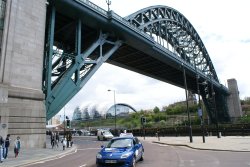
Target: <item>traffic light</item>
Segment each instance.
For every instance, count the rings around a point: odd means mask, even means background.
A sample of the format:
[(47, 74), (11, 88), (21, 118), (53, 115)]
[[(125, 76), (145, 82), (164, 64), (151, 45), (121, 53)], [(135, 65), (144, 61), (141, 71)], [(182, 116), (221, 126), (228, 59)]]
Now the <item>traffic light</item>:
[(146, 118), (145, 117), (141, 117), (141, 124), (144, 125), (146, 124)]
[(67, 118), (66, 123), (67, 128), (70, 128), (70, 120), (68, 119)]

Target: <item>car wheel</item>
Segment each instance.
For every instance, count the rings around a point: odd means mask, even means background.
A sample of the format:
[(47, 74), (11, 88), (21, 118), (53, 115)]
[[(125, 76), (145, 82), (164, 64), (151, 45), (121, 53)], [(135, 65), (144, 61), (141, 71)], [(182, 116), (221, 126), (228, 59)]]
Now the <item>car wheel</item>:
[(136, 165), (136, 158), (134, 157), (133, 156), (132, 167), (135, 167)]
[(144, 159), (144, 151), (142, 151), (141, 158), (138, 160), (143, 161)]

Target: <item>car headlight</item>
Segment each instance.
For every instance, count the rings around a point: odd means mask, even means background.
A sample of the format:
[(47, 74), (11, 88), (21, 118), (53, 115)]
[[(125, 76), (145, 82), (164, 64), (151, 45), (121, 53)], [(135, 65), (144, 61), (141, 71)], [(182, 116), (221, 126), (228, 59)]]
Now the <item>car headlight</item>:
[(121, 157), (123, 159), (127, 158), (133, 153), (130, 152), (128, 153), (122, 154)]
[(96, 157), (97, 159), (101, 159), (102, 157), (103, 156), (99, 153), (97, 153)]

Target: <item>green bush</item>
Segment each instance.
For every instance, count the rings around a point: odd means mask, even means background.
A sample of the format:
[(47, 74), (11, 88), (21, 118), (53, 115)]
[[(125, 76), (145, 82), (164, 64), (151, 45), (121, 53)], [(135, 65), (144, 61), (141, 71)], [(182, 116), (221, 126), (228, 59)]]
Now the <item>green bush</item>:
[(246, 115), (247, 116), (242, 116), (244, 117), (240, 118), (239, 122), (242, 123), (250, 123), (250, 116)]

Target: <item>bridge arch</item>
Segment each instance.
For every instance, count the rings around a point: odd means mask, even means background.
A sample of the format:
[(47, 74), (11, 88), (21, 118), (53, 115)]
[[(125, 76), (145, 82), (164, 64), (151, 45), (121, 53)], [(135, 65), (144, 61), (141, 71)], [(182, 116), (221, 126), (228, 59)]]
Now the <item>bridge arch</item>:
[(211, 75), (212, 78), (218, 82), (219, 82), (217, 75), (211, 60), (207, 51), (200, 37), (195, 29), (185, 16), (176, 10), (172, 8), (166, 6), (156, 5), (158, 6), (153, 6), (142, 9), (126, 17), (126, 20), (136, 27), (148, 34), (164, 47), (166, 47), (176, 53), (180, 58), (189, 63), (193, 66), (198, 70), (207, 75)]

